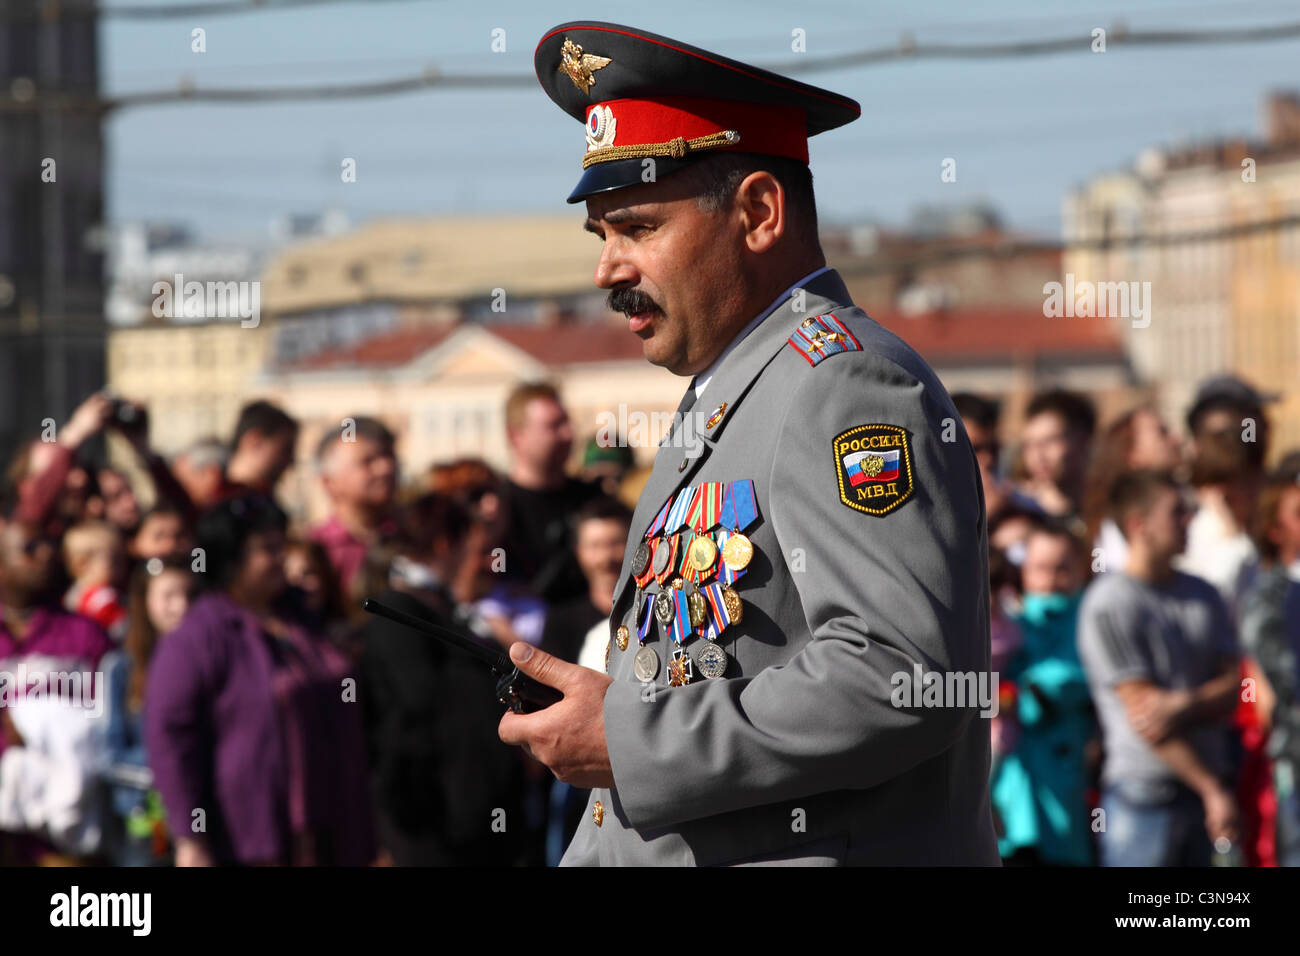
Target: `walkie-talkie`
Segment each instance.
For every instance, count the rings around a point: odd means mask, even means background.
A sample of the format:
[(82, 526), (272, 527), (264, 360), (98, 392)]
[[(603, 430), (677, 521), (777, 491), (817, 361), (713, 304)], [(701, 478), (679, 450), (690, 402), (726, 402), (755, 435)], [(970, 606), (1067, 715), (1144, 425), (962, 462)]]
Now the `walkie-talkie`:
[(559, 701), (563, 696), (558, 690), (530, 679), (520, 672), (505, 653), (491, 650), (466, 635), (445, 626), (395, 608), (371, 598), (365, 598), (362, 603), (363, 610), (435, 637), (475, 658), (488, 667), (498, 678), (496, 692), (499, 700), (515, 713), (533, 713)]

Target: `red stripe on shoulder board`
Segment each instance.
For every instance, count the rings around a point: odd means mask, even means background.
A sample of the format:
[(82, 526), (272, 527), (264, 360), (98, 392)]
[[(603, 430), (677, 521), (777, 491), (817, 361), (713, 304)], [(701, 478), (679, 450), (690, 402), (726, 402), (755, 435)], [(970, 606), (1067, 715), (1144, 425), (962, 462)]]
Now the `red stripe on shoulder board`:
[(796, 341), (795, 336), (791, 335), (786, 342), (795, 350), (797, 354), (801, 355), (810, 366), (815, 366), (815, 363), (811, 357)]

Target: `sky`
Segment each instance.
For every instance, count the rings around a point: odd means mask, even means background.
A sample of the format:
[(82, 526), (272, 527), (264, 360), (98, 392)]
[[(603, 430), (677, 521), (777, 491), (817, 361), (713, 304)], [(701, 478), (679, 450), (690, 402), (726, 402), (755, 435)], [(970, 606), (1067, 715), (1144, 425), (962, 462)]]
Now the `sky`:
[[(1038, 0), (880, 2), (876, 0), (688, 0), (565, 2), (554, 0), (359, 0), (313, 7), (150, 21), (108, 17), (101, 22), (101, 86), (108, 95), (173, 88), (186, 77), (200, 88), (336, 84), (408, 76), (433, 66), (443, 73), (511, 72), (532, 77), (532, 50), (548, 27), (586, 17), (629, 24), (763, 66), (893, 44), (906, 32), (920, 42), (997, 42), (1079, 34), (1080, 52), (1006, 60), (926, 60), (812, 73), (799, 78), (859, 100), (862, 119), (809, 140), (820, 215), (826, 222), (902, 224), (916, 206), (988, 202), (1014, 230), (1058, 236), (1062, 197), (1092, 176), (1128, 166), (1142, 149), (1228, 135), (1260, 136), (1262, 99), (1270, 89), (1300, 89), (1300, 40), (1244, 45), (1088, 50), (1089, 31), (1121, 20), (1133, 28), (1193, 29), (1279, 23), (1300, 19), (1294, 0), (1131, 0), (1127, 3)], [(109, 220), (183, 222), (205, 238), (223, 241), (265, 236), (273, 217), (339, 209), (355, 223), (390, 216), (549, 214), (584, 214), (563, 201), (580, 174), (584, 129), (535, 87), (505, 90), (433, 90), (382, 98), (224, 106), (190, 104), (122, 109), (105, 121)], [(177, 0), (102, 0), (105, 5), (173, 5)], [(206, 30), (206, 53), (191, 51), (191, 30)], [(341, 181), (342, 159), (356, 159), (356, 182)], [(942, 163), (956, 159), (956, 182), (941, 182)], [(792, 30), (804, 30), (806, 52), (792, 53)], [(505, 52), (492, 52), (495, 29), (504, 30)]]

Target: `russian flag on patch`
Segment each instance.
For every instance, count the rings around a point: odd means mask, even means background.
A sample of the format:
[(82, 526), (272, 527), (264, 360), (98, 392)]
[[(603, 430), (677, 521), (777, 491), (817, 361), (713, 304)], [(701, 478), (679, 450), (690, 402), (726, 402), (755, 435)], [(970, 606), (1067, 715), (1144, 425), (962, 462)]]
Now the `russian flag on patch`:
[(861, 451), (852, 453), (844, 457), (844, 465), (851, 484), (855, 487), (870, 481), (893, 481), (898, 479), (900, 454), (898, 450), (881, 452)]

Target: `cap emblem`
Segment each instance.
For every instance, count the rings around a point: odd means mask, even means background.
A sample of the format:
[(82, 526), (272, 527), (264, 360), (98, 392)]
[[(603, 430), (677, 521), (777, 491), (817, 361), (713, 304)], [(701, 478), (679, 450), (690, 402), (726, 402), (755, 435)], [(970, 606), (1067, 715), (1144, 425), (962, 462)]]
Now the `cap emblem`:
[(586, 132), (587, 152), (613, 145), (615, 139), (617, 122), (609, 106), (598, 105), (593, 107), (587, 117)]
[(611, 58), (584, 53), (583, 48), (566, 38), (562, 46), (559, 70), (569, 77), (577, 88), (588, 95), (595, 81), (594, 72), (605, 67), (611, 62)]

